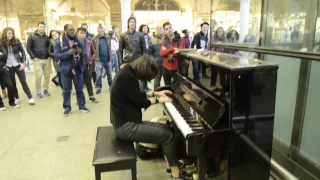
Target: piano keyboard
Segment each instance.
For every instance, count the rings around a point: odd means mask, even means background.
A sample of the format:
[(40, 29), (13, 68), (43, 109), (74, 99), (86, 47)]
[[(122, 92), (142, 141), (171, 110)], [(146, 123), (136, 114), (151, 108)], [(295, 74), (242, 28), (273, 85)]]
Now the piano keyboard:
[[(186, 112), (180, 104), (175, 103), (175, 101), (172, 103), (165, 103), (165, 106), (169, 113), (171, 117), (180, 131), (181, 131), (184, 137), (185, 138), (186, 138), (188, 134), (194, 133), (196, 131), (203, 130), (203, 128), (195, 118)], [(181, 109), (178, 108), (180, 107)]]

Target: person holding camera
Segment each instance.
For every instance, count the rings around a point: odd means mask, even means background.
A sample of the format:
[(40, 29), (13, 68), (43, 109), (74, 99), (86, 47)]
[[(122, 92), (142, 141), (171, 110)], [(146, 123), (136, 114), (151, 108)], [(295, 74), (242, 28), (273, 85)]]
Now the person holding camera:
[(63, 101), (64, 115), (69, 116), (71, 112), (71, 102), (70, 104), (71, 99), (72, 81), (73, 80), (76, 91), (77, 100), (79, 108), (81, 111), (86, 113), (91, 111), (85, 106), (86, 104), (85, 97), (83, 92), (84, 82), (83, 75), (84, 67), (83, 62), (83, 58), (85, 58), (87, 54), (84, 45), (77, 39), (75, 35), (75, 31), (74, 27), (70, 24), (66, 24), (64, 27), (64, 33), (60, 39), (56, 40), (54, 51), (54, 58), (59, 59), (60, 61), (60, 66), (61, 76), (63, 88)]
[(185, 45), (185, 41), (182, 41), (182, 38), (181, 38), (179, 33), (175, 32), (174, 31), (170, 22), (164, 22), (163, 26), (165, 33), (165, 37), (162, 43), (162, 45), (160, 51), (160, 55), (163, 56), (163, 76), (165, 85), (171, 85), (172, 79), (175, 81), (177, 76), (176, 73), (178, 70), (178, 49), (184, 49)]

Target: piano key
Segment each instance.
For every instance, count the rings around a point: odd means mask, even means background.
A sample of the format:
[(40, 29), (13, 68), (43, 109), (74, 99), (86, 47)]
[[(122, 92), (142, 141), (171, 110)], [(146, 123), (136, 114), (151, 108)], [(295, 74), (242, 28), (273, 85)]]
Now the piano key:
[(176, 108), (172, 103), (165, 103), (165, 105), (168, 111), (172, 117), (173, 120), (182, 133), (185, 138), (187, 137), (187, 135), (192, 133), (193, 132), (189, 125), (187, 123), (183, 118)]

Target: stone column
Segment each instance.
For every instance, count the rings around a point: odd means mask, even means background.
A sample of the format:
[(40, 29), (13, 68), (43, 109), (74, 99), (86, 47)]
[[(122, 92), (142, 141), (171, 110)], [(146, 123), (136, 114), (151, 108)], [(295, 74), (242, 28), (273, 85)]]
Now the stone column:
[(131, 0), (121, 0), (121, 14), (122, 28), (122, 32), (128, 31), (127, 30), (127, 21), (131, 14)]
[(250, 0), (241, 0), (240, 7), (240, 37), (239, 42), (242, 43), (245, 37), (248, 33), (249, 25), (250, 6)]

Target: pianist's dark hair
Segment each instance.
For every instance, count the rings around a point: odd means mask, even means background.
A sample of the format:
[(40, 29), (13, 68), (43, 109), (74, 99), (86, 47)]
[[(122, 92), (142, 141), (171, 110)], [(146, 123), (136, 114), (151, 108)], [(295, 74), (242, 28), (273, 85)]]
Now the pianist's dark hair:
[(150, 81), (155, 78), (158, 73), (158, 67), (155, 60), (151, 56), (147, 55), (146, 55), (139, 57), (139, 58), (130, 64), (136, 73), (138, 79), (142, 81)]

